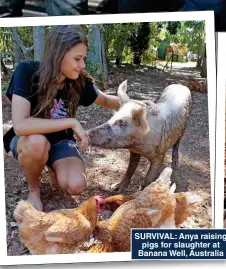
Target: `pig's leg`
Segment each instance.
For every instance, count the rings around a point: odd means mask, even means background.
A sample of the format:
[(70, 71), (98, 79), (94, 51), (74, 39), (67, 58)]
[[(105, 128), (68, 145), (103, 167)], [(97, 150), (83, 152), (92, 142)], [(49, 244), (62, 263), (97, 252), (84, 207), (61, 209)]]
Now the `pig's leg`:
[(172, 168), (174, 169), (178, 167), (179, 163), (179, 153), (178, 153), (180, 141), (179, 139), (178, 142), (173, 146), (172, 157)]
[(160, 173), (160, 168), (162, 165), (164, 158), (164, 156), (158, 156), (158, 158), (152, 159), (150, 162), (150, 166), (148, 171), (145, 177), (141, 182), (140, 187), (139, 185), (139, 190), (141, 190), (145, 187), (152, 182), (157, 179)]
[(133, 152), (130, 152), (130, 158), (128, 167), (126, 173), (124, 177), (120, 183), (116, 183), (112, 185), (112, 188), (117, 191), (122, 192), (125, 187), (130, 183), (130, 180), (134, 173), (137, 167), (141, 157), (141, 155)]

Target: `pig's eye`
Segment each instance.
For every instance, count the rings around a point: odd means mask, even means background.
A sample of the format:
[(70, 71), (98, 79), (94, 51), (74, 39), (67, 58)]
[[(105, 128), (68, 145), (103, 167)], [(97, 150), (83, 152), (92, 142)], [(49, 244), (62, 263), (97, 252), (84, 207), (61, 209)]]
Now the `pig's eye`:
[(127, 123), (123, 120), (119, 120), (118, 123), (120, 126), (125, 126), (126, 124)]

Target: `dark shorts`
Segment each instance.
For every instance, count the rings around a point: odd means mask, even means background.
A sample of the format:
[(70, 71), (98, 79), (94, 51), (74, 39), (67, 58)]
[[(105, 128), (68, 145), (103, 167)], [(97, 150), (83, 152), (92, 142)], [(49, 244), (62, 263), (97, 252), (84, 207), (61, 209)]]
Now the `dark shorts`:
[[(79, 151), (77, 147), (76, 142), (71, 140), (62, 140), (57, 143), (53, 145), (51, 145), (51, 148), (49, 152), (49, 157), (46, 164), (47, 166), (52, 167), (52, 164), (57, 160), (69, 157), (77, 157), (83, 161)], [(19, 136), (14, 136), (10, 144), (10, 149), (12, 152), (15, 158), (18, 160), (17, 146), (19, 138)]]

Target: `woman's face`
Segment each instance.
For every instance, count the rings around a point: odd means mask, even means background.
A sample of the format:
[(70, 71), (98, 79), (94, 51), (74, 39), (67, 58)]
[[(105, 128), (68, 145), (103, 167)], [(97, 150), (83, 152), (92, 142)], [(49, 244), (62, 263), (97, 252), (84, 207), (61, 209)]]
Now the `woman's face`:
[(59, 80), (59, 82), (62, 82), (65, 78), (74, 79), (74, 80), (77, 79), (81, 71), (81, 70), (85, 68), (84, 57), (85, 59), (87, 51), (87, 47), (84, 43), (80, 43), (78, 44), (77, 44), (68, 51), (64, 56), (61, 63), (61, 76)]

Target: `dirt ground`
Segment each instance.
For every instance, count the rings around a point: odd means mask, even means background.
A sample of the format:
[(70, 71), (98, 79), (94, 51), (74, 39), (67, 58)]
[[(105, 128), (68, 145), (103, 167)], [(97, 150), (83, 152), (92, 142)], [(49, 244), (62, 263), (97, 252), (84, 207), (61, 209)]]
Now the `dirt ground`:
[[(184, 136), (182, 139), (179, 151), (180, 157), (180, 161), (179, 168), (174, 171), (171, 180), (176, 183), (177, 187), (176, 191), (190, 191), (199, 195), (203, 198), (203, 201), (194, 213), (192, 217), (185, 222), (182, 227), (187, 228), (208, 228), (212, 227), (211, 193), (210, 172), (208, 114), (207, 93), (192, 92), (192, 113)], [(50, 189), (48, 172), (44, 171), (41, 176), (41, 188), (42, 200), (44, 204), (44, 211), (48, 212), (54, 209), (69, 208), (76, 207), (92, 195), (101, 194), (105, 197), (112, 195), (111, 185), (122, 178), (127, 168), (129, 154), (127, 150), (122, 149), (112, 150), (106, 150), (92, 147), (82, 155), (85, 162), (87, 174), (87, 187), (85, 192), (77, 196), (72, 196), (61, 190), (54, 192)], [(109, 87), (106, 93), (116, 95), (118, 85), (126, 78), (128, 81), (128, 94), (131, 98), (140, 100), (145, 99), (149, 99), (156, 101), (165, 87), (173, 83), (182, 83), (186, 80), (191, 79), (204, 80), (199, 77), (199, 72), (193, 67), (185, 64), (174, 66), (172, 74), (148, 67), (121, 66), (123, 67), (115, 69), (109, 74)], [(28, 251), (20, 241), (18, 233), (18, 229), (13, 218), (13, 211), (17, 202), (21, 199), (26, 199), (28, 194), (26, 181), (22, 172), (18, 166), (17, 161), (13, 158), (11, 153), (7, 154), (4, 150), (5, 185), (7, 224), (7, 237), (8, 255), (29, 255)], [(85, 129), (89, 129), (105, 122), (112, 116), (113, 111), (92, 104), (89, 108), (79, 107), (77, 118)], [(147, 171), (148, 167), (148, 161), (142, 157), (138, 168), (133, 176), (130, 184), (124, 192), (128, 194), (138, 191), (139, 179), (143, 177)], [(3, 124), (4, 132), (10, 128), (12, 124), (11, 117), (11, 108), (3, 105)], [(164, 166), (171, 166), (171, 150), (168, 151), (164, 162)]]

